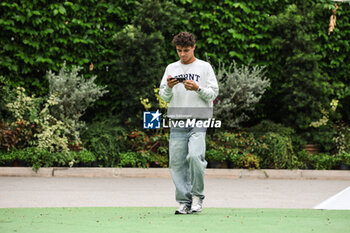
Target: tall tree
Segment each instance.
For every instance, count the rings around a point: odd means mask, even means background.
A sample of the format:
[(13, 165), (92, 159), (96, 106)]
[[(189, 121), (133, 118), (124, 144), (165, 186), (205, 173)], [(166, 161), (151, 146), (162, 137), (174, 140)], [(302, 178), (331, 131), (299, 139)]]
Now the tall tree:
[(294, 4), (288, 5), (283, 12), (271, 17), (270, 21), (272, 26), (271, 31), (274, 35), (272, 44), (279, 53), (275, 58), (275, 66), (270, 68), (274, 75), (272, 82), (270, 96), (270, 117), (289, 126), (294, 126), (299, 133), (306, 133), (310, 131), (309, 125), (314, 120), (320, 118), (320, 108), (329, 104), (329, 99), (331, 87), (326, 76), (322, 75), (319, 63), (322, 56), (316, 52), (320, 50), (316, 41), (315, 26), (315, 14), (314, 3), (307, 1), (299, 1), (298, 5)]

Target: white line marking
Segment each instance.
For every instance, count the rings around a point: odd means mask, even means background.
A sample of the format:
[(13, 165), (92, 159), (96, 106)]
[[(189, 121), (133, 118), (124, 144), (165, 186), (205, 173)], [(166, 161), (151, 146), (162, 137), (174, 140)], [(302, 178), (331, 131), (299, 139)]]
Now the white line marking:
[(344, 210), (350, 210), (350, 186), (345, 189), (331, 197), (317, 205), (312, 208), (314, 209), (325, 209)]

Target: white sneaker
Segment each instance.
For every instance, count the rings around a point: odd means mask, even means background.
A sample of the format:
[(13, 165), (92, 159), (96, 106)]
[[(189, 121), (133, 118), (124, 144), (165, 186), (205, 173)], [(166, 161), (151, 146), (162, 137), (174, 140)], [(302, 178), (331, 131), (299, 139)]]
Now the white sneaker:
[(179, 208), (175, 211), (175, 214), (188, 214), (190, 211), (190, 209), (188, 208), (186, 204), (180, 204)]
[(200, 197), (196, 196), (192, 196), (192, 202), (191, 211), (192, 213), (201, 212), (202, 210), (202, 199)]

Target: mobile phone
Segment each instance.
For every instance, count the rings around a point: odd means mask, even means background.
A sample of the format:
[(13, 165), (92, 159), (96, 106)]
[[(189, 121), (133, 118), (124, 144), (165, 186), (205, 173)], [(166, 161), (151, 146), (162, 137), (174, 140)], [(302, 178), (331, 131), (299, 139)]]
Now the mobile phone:
[(184, 78), (177, 78), (177, 80), (181, 83), (186, 79)]
[[(186, 79), (184, 78), (176, 78), (176, 80), (178, 80), (180, 83), (184, 81)], [(175, 78), (170, 78), (170, 80), (174, 80)]]

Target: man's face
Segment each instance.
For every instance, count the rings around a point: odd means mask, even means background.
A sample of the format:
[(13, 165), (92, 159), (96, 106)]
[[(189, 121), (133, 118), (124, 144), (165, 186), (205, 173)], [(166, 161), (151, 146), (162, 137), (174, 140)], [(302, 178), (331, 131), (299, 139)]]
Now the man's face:
[(189, 46), (185, 47), (180, 46), (176, 46), (176, 48), (177, 52), (182, 64), (187, 64), (192, 63), (195, 59), (194, 55), (195, 45), (193, 47)]

